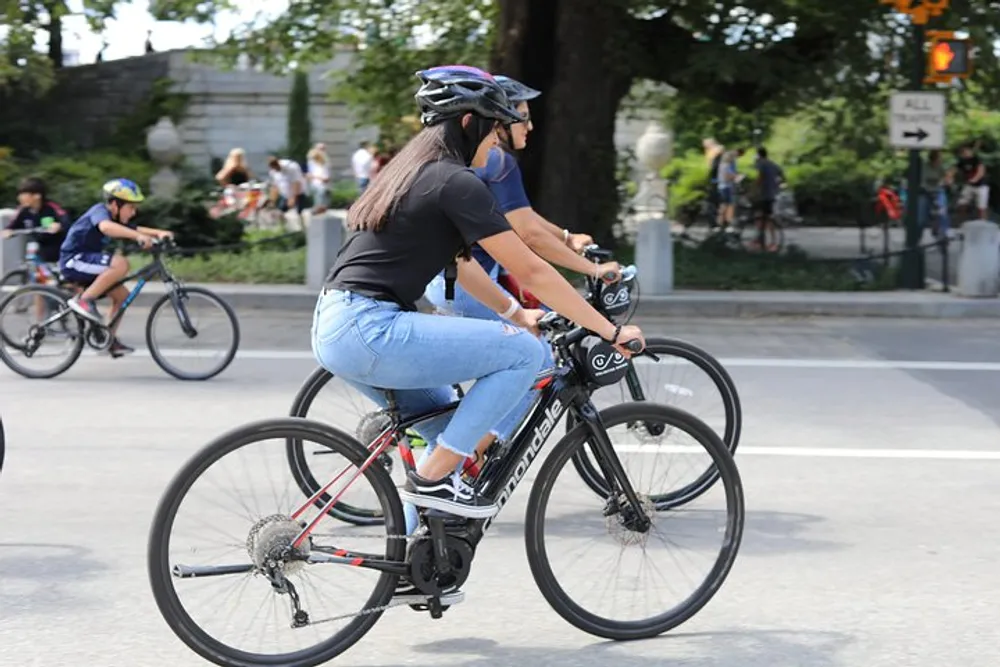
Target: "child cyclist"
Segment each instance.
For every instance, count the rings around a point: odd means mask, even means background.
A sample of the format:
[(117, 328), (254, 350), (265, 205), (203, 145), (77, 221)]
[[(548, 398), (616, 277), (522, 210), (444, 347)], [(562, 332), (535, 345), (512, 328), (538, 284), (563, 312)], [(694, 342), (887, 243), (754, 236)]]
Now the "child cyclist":
[[(154, 238), (171, 238), (173, 232), (138, 226), (134, 220), (144, 196), (136, 183), (126, 179), (113, 179), (103, 186), (104, 201), (93, 206), (71, 226), (61, 247), (59, 266), (65, 281), (82, 285), (84, 290), (68, 302), (69, 307), (76, 313), (98, 324), (104, 323), (94, 301), (106, 294), (112, 300), (111, 319), (118, 312), (129, 292), (123, 285), (112, 287), (127, 276), (129, 269), (128, 261), (120, 254), (113, 255), (106, 249), (112, 239), (122, 239), (136, 242), (145, 249), (150, 247)], [(134, 352), (133, 348), (123, 344), (112, 329), (113, 339), (108, 352), (115, 358)]]

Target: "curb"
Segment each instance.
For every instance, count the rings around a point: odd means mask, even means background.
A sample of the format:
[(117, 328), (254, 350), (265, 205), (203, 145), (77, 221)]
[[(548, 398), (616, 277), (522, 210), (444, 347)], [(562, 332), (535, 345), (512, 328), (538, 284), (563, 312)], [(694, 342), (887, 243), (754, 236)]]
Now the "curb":
[[(1000, 318), (1000, 298), (969, 298), (935, 292), (859, 292), (849, 293), (811, 292), (721, 292), (681, 291), (667, 296), (642, 296), (637, 313), (638, 317), (689, 317), (718, 318), (785, 317), (854, 317), (943, 319)], [(265, 310), (313, 312), (319, 291), (296, 285), (247, 285), (207, 284), (202, 286), (215, 292), (237, 310)], [(137, 298), (134, 305), (149, 307), (164, 291), (159, 284), (150, 284)]]
[(796, 316), (801, 317), (850, 317), (945, 319), (1000, 318), (1000, 299), (994, 298), (975, 299), (944, 294), (914, 293), (850, 293), (842, 294), (821, 292), (813, 293), (689, 293), (666, 296), (642, 296), (636, 315), (640, 317), (702, 317), (735, 318)]

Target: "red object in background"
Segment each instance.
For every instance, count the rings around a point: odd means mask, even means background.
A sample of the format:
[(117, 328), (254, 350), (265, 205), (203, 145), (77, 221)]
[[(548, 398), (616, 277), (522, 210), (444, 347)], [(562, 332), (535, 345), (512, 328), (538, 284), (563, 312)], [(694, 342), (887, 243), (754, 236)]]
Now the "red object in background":
[(902, 214), (900, 197), (890, 188), (883, 185), (878, 190), (875, 208), (876, 214), (880, 213), (884, 213), (889, 220), (894, 221), (901, 219)]
[(522, 289), (514, 277), (505, 271), (501, 271), (497, 282), (513, 296), (517, 299), (523, 308), (532, 309), (537, 309), (541, 307), (541, 302), (532, 294), (526, 290)]

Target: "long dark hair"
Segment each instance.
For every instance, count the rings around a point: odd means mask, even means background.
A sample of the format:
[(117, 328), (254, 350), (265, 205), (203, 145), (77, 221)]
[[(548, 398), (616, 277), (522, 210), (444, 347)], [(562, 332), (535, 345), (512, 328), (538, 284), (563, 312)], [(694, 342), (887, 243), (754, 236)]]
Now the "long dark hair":
[(384, 166), (348, 212), (348, 227), (353, 230), (380, 231), (394, 214), (401, 200), (409, 191), (415, 178), (425, 165), (444, 159), (454, 159), (465, 165), (470, 164), (480, 144), (496, 126), (496, 122), (473, 114), (467, 126), (463, 127), (459, 116), (423, 129), (404, 146), (395, 157)]

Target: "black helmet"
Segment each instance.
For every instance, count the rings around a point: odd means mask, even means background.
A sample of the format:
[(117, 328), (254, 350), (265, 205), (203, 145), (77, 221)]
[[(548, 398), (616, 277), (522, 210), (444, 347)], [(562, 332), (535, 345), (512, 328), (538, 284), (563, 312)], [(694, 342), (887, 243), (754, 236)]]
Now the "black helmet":
[(523, 118), (517, 111), (497, 81), (488, 73), (477, 68), (460, 65), (447, 65), (419, 71), (415, 74), (421, 79), (422, 85), (415, 95), (421, 114), (421, 122), (425, 127), (469, 113), (508, 124), (523, 122)]
[(496, 75), (495, 79), (507, 95), (509, 100), (515, 105), (519, 103), (533, 99), (541, 95), (540, 91), (533, 89), (518, 81), (509, 77), (502, 75)]

